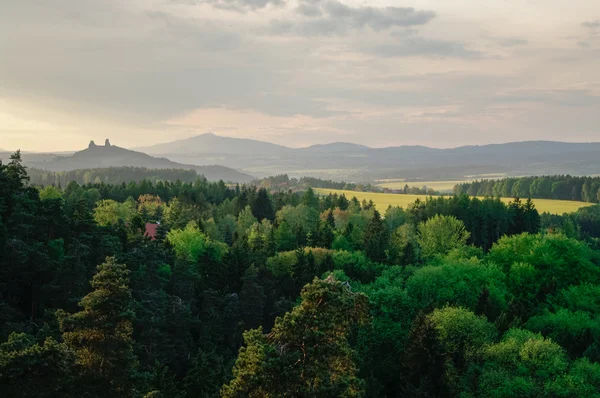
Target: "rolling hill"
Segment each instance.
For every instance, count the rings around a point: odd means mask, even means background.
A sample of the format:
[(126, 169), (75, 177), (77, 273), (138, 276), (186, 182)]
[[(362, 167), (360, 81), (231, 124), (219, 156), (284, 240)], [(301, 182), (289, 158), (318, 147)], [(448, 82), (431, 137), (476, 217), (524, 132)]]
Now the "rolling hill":
[(204, 134), (190, 139), (157, 145), (143, 149), (181, 163), (201, 165), (218, 164), (239, 169), (257, 176), (265, 176), (286, 173), (293, 177), (311, 176), (338, 180), (367, 181), (396, 178), (430, 180), (461, 180), (467, 176), (491, 174), (507, 176), (562, 174), (583, 175), (597, 174), (600, 169), (600, 143), (573, 143), (542, 141), (519, 142), (441, 149), (422, 146), (403, 146), (375, 148), (349, 143), (339, 142), (300, 148), (292, 148), (259, 141), (218, 136), (213, 134)]
[(245, 155), (249, 153), (259, 154), (262, 156), (278, 156), (284, 153), (292, 151), (290, 148), (266, 142), (256, 140), (226, 137), (216, 135), (212, 133), (207, 133), (194, 137), (148, 147), (134, 148), (137, 150), (151, 154), (173, 153), (182, 154), (209, 154), (213, 155), (228, 154), (232, 154)]
[(67, 171), (74, 170), (128, 166), (152, 169), (192, 169), (203, 175), (209, 180), (221, 180), (233, 182), (248, 182), (253, 180), (253, 176), (221, 165), (210, 165), (202, 166), (185, 164), (174, 162), (166, 158), (153, 157), (147, 154), (111, 145), (107, 142), (106, 146), (97, 146), (92, 142), (88, 148), (68, 156), (54, 156), (48, 159), (41, 160), (35, 157), (30, 158), (27, 154), (23, 154), (24, 164), (29, 167), (51, 171)]

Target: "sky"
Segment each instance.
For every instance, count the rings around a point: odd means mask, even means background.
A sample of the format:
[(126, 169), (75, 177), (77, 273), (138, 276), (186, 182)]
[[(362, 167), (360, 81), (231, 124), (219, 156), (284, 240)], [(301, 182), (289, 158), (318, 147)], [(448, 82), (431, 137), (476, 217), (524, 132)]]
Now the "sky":
[(349, 0), (0, 0), (0, 148), (11, 150), (50, 151), (82, 149), (92, 140), (128, 147), (145, 146), (206, 133), (263, 140), (294, 147), (342, 141), (377, 147), (396, 145), (420, 145), (442, 147), (530, 140), (600, 141), (600, 0), (377, 0), (365, 1)]

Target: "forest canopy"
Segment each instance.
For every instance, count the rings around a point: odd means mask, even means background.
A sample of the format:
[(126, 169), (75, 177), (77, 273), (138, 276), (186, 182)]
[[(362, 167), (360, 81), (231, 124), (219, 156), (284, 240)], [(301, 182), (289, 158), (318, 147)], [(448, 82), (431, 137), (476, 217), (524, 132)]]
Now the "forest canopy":
[(385, 397), (406, 396), (437, 397), (599, 397), (600, 385), (600, 205), (562, 216), (539, 215), (532, 202), (516, 200), (509, 204), (493, 198), (479, 199), (463, 194), (417, 201), (407, 208), (391, 207), (380, 213), (369, 203), (339, 195), (317, 196), (312, 189), (296, 192), (205, 181), (148, 181), (111, 184), (103, 181), (67, 182), (44, 188), (32, 184), (17, 152), (8, 163), (0, 166), (0, 388), (9, 397)]

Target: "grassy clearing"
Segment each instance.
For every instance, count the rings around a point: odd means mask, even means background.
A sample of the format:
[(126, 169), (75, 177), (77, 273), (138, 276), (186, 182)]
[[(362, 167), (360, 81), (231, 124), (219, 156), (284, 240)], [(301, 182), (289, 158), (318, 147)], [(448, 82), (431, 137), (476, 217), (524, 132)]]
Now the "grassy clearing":
[[(345, 194), (349, 199), (355, 196), (358, 200), (373, 200), (378, 210), (383, 211), (389, 206), (400, 206), (405, 208), (417, 199), (425, 200), (427, 195), (413, 195), (393, 194), (362, 192), (327, 189), (314, 189), (318, 194), (327, 194), (332, 193)], [(591, 203), (572, 201), (544, 199), (533, 199), (534, 204), (540, 213), (547, 212), (553, 214), (560, 214), (574, 212), (580, 208), (593, 205)], [(502, 198), (503, 201), (507, 203), (512, 201), (512, 198)]]

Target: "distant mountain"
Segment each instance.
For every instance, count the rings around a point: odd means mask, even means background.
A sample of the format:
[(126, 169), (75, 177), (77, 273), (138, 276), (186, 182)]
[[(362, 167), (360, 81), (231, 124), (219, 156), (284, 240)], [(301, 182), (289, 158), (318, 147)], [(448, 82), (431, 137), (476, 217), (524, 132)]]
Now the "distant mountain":
[(351, 143), (343, 142), (333, 142), (335, 143), (313, 145), (305, 148), (301, 148), (298, 150), (310, 153), (329, 153), (333, 152), (338, 153), (359, 153), (371, 150), (369, 147), (361, 145)]
[(111, 145), (107, 140), (106, 146), (98, 146), (91, 142), (88, 148), (68, 156), (55, 156), (48, 160), (29, 159), (27, 155), (22, 156), (26, 166), (52, 171), (68, 171), (82, 169), (102, 168), (128, 166), (152, 169), (192, 169), (203, 175), (209, 180), (221, 180), (235, 182), (248, 182), (254, 180), (252, 176), (221, 165), (198, 166), (178, 163), (165, 158), (158, 158), (142, 153)]
[(232, 167), (257, 176), (265, 176), (286, 173), (292, 176), (312, 176), (337, 180), (360, 181), (371, 181), (375, 179), (402, 178), (428, 180), (463, 179), (467, 176), (493, 174), (512, 176), (555, 174), (590, 175), (600, 173), (600, 143), (573, 143), (541, 141), (518, 142), (476, 146), (465, 146), (447, 149), (430, 148), (423, 146), (403, 146), (376, 148), (342, 142), (312, 146), (304, 148), (291, 148), (260, 141), (217, 136), (213, 134), (205, 134), (192, 138), (154, 146), (144, 149), (178, 162), (197, 165), (216, 164)]
[(168, 143), (155, 145), (149, 147), (135, 148), (138, 150), (152, 154), (174, 153), (183, 154), (211, 154), (215, 155), (224, 154), (234, 154), (238, 155), (251, 153), (258, 154), (262, 156), (277, 156), (290, 151), (290, 148), (266, 142), (255, 140), (218, 136), (212, 133), (207, 133), (194, 137), (175, 141)]

